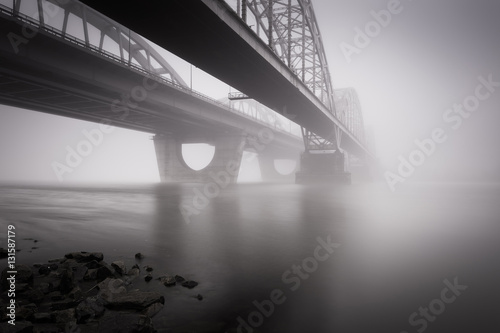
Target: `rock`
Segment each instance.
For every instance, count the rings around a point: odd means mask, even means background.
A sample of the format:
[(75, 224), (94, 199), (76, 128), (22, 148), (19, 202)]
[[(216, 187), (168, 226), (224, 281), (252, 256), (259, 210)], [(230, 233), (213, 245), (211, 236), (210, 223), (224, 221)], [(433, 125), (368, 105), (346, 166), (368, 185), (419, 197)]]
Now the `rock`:
[(95, 296), (93, 297), (89, 297), (80, 303), (76, 308), (76, 313), (77, 323), (84, 323), (92, 319), (100, 317), (103, 315), (105, 310), (104, 305), (105, 301), (99, 297)]
[(52, 310), (64, 310), (76, 307), (78, 304), (80, 302), (75, 300), (68, 298), (63, 299), (63, 300), (51, 303), (51, 306), (50, 306)]
[(96, 280), (97, 278), (97, 273), (98, 269), (88, 269), (83, 278), (83, 279), (87, 281), (90, 280)]
[[(13, 270), (17, 272), (15, 277), (16, 289), (17, 290), (20, 283), (25, 283), (31, 285), (33, 281), (33, 273), (30, 267), (25, 265), (17, 264)], [(10, 275), (7, 272), (12, 270), (7, 267), (1, 272), (1, 284), (2, 290), (7, 290), (9, 282), (7, 279)]]
[(143, 254), (139, 252), (140, 253), (136, 253), (135, 256), (136, 259), (141, 260), (145, 257), (144, 256)]
[(165, 276), (160, 278), (161, 283), (168, 287), (171, 286), (175, 286), (176, 284), (176, 279), (174, 277), (170, 276)]
[(101, 298), (109, 302), (112, 299), (117, 295), (119, 294), (126, 293), (126, 289), (124, 285), (124, 281), (120, 279), (108, 278), (98, 284), (99, 291), (98, 294)]
[(46, 282), (43, 282), (39, 284), (37, 289), (44, 294), (48, 294), (50, 291), (50, 284)]
[(176, 282), (181, 283), (185, 281), (185, 278), (181, 277), (183, 276), (175, 275), (175, 278)]
[(122, 275), (126, 273), (126, 267), (123, 261), (114, 261), (111, 265), (119, 275)]
[(70, 291), (68, 295), (69, 298), (74, 300), (77, 301), (81, 300), (83, 297), (83, 293), (79, 287), (77, 286)]
[(75, 310), (74, 308), (71, 308), (67, 309), (58, 311), (54, 311), (52, 314), (52, 319), (57, 323), (62, 324), (66, 324), (75, 321)]
[(129, 276), (139, 276), (140, 272), (140, 269), (139, 269), (135, 267), (134, 267), (128, 271), (127, 274)]
[(61, 263), (66, 259), (62, 258), (55, 258), (57, 259), (51, 259), (47, 261), (50, 263)]
[(74, 277), (74, 281), (80, 281), (84, 279), (87, 273), (88, 269), (86, 266), (77, 266), (73, 271)]
[(155, 332), (152, 321), (148, 316), (135, 313), (113, 313), (107, 312), (101, 319), (99, 322), (98, 332), (128, 332), (151, 333)]
[(142, 310), (146, 308), (155, 303), (159, 303), (164, 304), (164, 297), (156, 292), (147, 292), (135, 291), (130, 293), (117, 294), (113, 295), (112, 299), (107, 301), (109, 302), (105, 306), (111, 309), (122, 310)]
[(53, 263), (49, 265), (49, 269), (52, 271), (54, 271), (58, 269), (59, 268), (58, 264)]
[(72, 270), (67, 269), (67, 270), (62, 271), (60, 278), (60, 284), (59, 289), (63, 295), (68, 293), (76, 286), (73, 279), (73, 274)]
[(16, 311), (16, 321), (19, 320), (27, 320), (33, 316), (37, 311), (37, 307), (35, 304), (31, 303), (24, 306), (19, 307)]
[(47, 323), (52, 321), (52, 315), (49, 313), (35, 313), (32, 318), (32, 321), (36, 323)]
[(152, 274), (150, 273), (148, 273), (144, 278), (145, 281), (148, 282), (152, 280), (153, 278)]
[(85, 264), (85, 268), (86, 267), (89, 269), (96, 269), (100, 267), (101, 267), (101, 265), (98, 261), (94, 260), (91, 261)]
[(15, 326), (12, 325), (7, 322), (1, 323), (0, 326), (0, 332), (7, 333), (32, 333), (34, 328), (33, 324), (31, 322), (25, 321), (20, 321), (16, 320), (15, 325)]
[(27, 293), (23, 296), (26, 298), (31, 302), (36, 303), (40, 303), (43, 299), (45, 294), (38, 289), (34, 289), (26, 292)]
[(145, 270), (148, 272), (154, 271), (153, 270), (153, 268), (151, 266), (147, 265), (148, 266), (144, 266)]
[(164, 304), (160, 303), (154, 303), (145, 309), (142, 313), (146, 315), (151, 318), (153, 317), (164, 308)]
[(34, 268), (39, 268), (45, 264), (42, 263), (36, 263), (32, 265)]
[(196, 298), (200, 301), (203, 300), (203, 296), (200, 294), (196, 295), (195, 298)]
[(94, 252), (88, 253), (90, 252), (81, 251), (83, 252), (77, 252), (69, 253), (65, 255), (65, 258), (71, 259), (75, 259), (78, 263), (89, 262), (93, 260), (95, 260), (99, 262), (103, 260), (103, 254), (99, 252)]
[(0, 259), (3, 259), (8, 257), (8, 250), (3, 248), (0, 248)]
[(114, 276), (114, 271), (110, 266), (106, 264), (99, 268), (97, 270), (96, 276), (97, 280), (101, 281), (106, 279), (106, 278)]
[(189, 280), (188, 281), (184, 281), (182, 284), (182, 286), (187, 288), (191, 289), (197, 286), (199, 284), (195, 281)]
[(64, 296), (60, 293), (62, 292), (57, 291), (53, 291), (48, 294), (48, 297), (53, 301), (59, 301), (64, 299)]
[(38, 270), (38, 273), (41, 275), (47, 275), (49, 274), (51, 270), (48, 265), (41, 265)]

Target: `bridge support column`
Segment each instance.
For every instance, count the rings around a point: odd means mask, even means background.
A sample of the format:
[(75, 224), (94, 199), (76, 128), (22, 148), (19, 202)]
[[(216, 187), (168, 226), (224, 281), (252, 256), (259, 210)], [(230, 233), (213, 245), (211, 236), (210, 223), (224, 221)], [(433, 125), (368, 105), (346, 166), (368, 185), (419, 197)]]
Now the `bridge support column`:
[(296, 183), (323, 183), (330, 182), (342, 184), (351, 184), (351, 175), (348, 171), (348, 166), (347, 164), (348, 158), (345, 153), (338, 150), (334, 152), (328, 151), (317, 151), (311, 150), (303, 153), (301, 157), (301, 166), (300, 171), (296, 173)]
[(215, 151), (213, 159), (208, 166), (201, 170), (196, 171), (187, 166), (182, 156), (182, 143), (193, 142), (192, 140), (180, 139), (170, 135), (155, 135), (154, 142), (161, 182), (214, 182), (223, 187), (230, 183), (235, 183), (238, 178), (242, 155), (245, 143), (245, 137), (242, 135), (221, 135), (211, 139), (206, 142), (215, 146)]
[[(276, 169), (275, 164), (275, 157), (269, 154), (263, 153), (258, 155), (258, 159), (261, 173), (262, 181), (265, 182), (286, 182), (293, 183), (295, 178), (294, 172), (288, 175), (283, 175), (279, 173)], [(297, 165), (296, 169), (298, 169), (299, 160), (298, 155), (294, 158), (289, 158), (297, 160)]]

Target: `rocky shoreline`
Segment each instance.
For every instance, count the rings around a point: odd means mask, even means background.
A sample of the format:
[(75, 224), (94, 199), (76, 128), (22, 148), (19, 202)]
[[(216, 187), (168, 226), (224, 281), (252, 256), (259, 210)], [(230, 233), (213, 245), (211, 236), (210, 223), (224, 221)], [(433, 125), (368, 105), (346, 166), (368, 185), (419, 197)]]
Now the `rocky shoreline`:
[[(0, 308), (0, 332), (29, 332), (42, 333), (63, 332), (67, 333), (94, 332), (135, 332), (148, 333), (157, 331), (153, 326), (152, 317), (162, 310), (165, 302), (164, 296), (157, 292), (138, 290), (134, 284), (139, 278), (149, 283), (157, 283), (169, 288), (178, 285), (191, 289), (197, 286), (197, 282), (185, 279), (178, 275), (166, 275), (154, 277), (150, 266), (139, 266), (144, 256), (138, 252), (135, 256), (136, 263), (128, 270), (123, 261), (115, 261), (110, 264), (105, 263), (103, 254), (99, 252), (75, 252), (66, 254), (63, 258), (50, 260), (45, 264), (36, 264), (31, 267), (19, 264), (15, 265), (15, 298), (9, 296), (10, 285), (8, 267), (1, 272), (1, 301), (6, 304)], [(8, 310), (10, 299), (15, 299), (15, 309)], [(201, 301), (203, 297), (198, 294), (196, 298)]]

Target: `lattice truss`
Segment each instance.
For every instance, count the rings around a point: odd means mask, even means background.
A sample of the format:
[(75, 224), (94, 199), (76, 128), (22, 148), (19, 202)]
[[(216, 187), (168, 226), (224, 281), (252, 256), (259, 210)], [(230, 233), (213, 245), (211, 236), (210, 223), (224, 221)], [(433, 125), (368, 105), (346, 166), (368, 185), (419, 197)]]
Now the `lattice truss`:
[(119, 60), (125, 64), (155, 75), (159, 75), (179, 85), (186, 86), (186, 84), (174, 69), (152, 45), (139, 35), (76, 0), (0, 0), (0, 6), (9, 9), (13, 15), (33, 21), (38, 23), (41, 28), (80, 43), (91, 49)]
[[(318, 98), (335, 117), (342, 118), (336, 108), (330, 74), (320, 32), (312, 5), (311, 0), (228, 0), (227, 2), (238, 14), (269, 46), (275, 53)], [(341, 136), (339, 129), (335, 127), (331, 137), (323, 138), (303, 128), (302, 131), (305, 143), (307, 149), (337, 149), (340, 144)]]
[(364, 122), (360, 103), (357, 92), (352, 88), (347, 88), (343, 89), (336, 89), (334, 92), (334, 99), (337, 111), (337, 116), (347, 128), (360, 142), (365, 143), (365, 135)]

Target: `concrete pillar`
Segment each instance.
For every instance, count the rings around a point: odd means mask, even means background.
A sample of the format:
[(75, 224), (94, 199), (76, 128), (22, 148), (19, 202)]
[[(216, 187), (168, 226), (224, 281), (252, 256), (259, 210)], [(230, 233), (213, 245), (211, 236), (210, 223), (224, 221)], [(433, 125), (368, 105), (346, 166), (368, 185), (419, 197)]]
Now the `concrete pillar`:
[(187, 143), (186, 139), (178, 139), (171, 135), (165, 135), (161, 134), (154, 137), (154, 142), (161, 182), (211, 182), (218, 181), (222, 182), (235, 183), (238, 177), (242, 155), (245, 144), (245, 137), (242, 135), (219, 135), (205, 142), (215, 146), (215, 151), (213, 159), (208, 166), (201, 170), (196, 171), (187, 166), (182, 157), (182, 144)]
[[(262, 181), (265, 182), (288, 182), (293, 183), (295, 179), (295, 171), (288, 175), (283, 175), (278, 172), (275, 167), (274, 160), (275, 162), (275, 157), (270, 154), (262, 153), (258, 155), (258, 159), (261, 173)], [(297, 159), (297, 165), (296, 169), (298, 169), (299, 160), (298, 162), (298, 157), (289, 159)]]
[(301, 157), (301, 166), (300, 171), (296, 173), (296, 183), (323, 183), (327, 182), (338, 183), (344, 183), (351, 184), (351, 175), (348, 171), (348, 159), (343, 152), (338, 150), (334, 152), (311, 151), (313, 152), (304, 152)]

